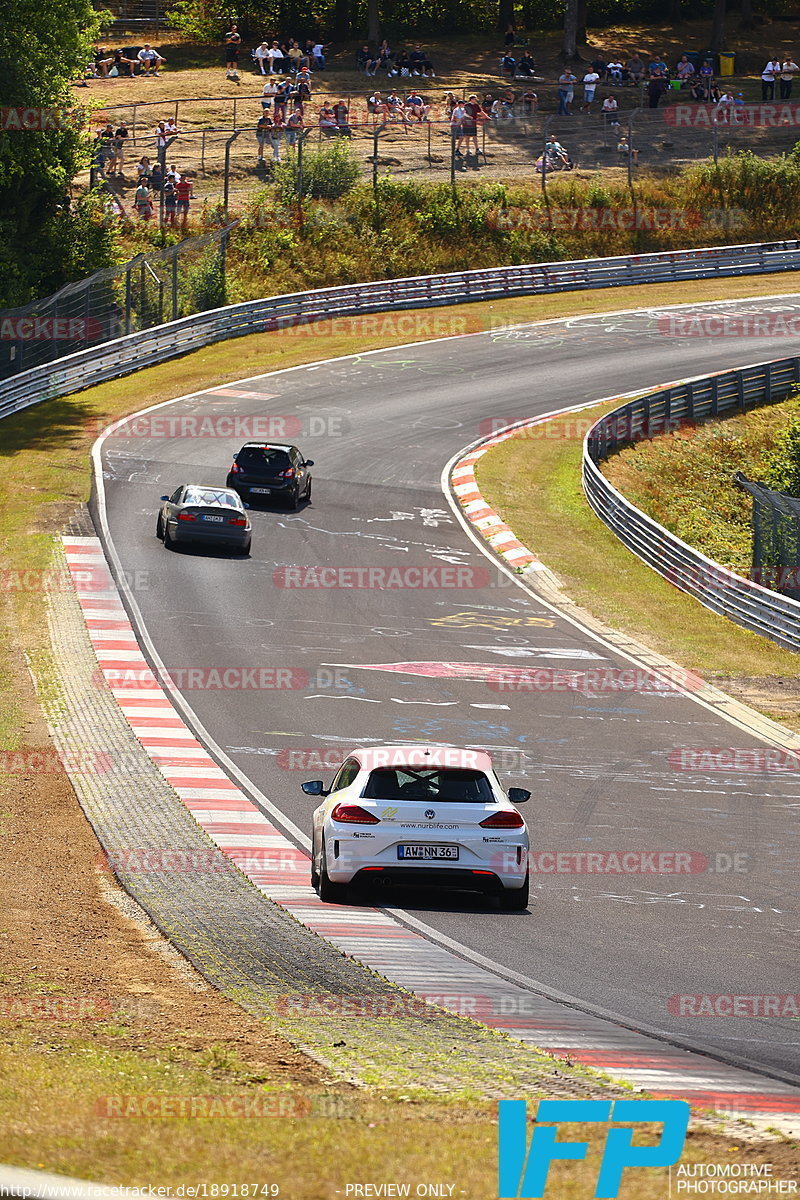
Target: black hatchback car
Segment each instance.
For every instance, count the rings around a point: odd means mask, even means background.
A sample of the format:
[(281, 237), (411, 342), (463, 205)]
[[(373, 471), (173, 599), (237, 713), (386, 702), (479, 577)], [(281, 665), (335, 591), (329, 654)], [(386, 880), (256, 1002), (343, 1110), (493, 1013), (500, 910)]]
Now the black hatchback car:
[(305, 460), (300, 450), (295, 445), (276, 443), (248, 442), (234, 456), (225, 484), (236, 491), (244, 499), (264, 497), (283, 499), (296, 511), (302, 501), (311, 499), (312, 478), (309, 468), (314, 465), (313, 460)]

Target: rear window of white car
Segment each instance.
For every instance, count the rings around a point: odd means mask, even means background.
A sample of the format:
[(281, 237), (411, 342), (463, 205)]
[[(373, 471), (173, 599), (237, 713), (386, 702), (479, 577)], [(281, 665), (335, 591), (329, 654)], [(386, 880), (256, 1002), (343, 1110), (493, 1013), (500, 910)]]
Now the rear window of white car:
[(411, 766), (389, 768), (378, 768), (371, 772), (363, 792), (363, 798), (397, 801), (435, 801), (439, 803), (492, 803), (495, 799), (489, 780), (481, 771), (465, 769), (418, 768)]

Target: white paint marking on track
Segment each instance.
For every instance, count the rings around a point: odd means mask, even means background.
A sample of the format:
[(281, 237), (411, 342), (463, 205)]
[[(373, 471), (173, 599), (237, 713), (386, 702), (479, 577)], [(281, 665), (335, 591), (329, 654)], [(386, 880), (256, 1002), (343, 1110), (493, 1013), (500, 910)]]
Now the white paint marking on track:
[[(405, 912), (399, 921), (389, 910), (323, 905), (310, 887), (308, 859), (223, 772), (187, 727), (153, 731), (150, 711), (129, 703), (127, 689), (116, 686), (114, 669), (105, 669), (106, 677), (131, 726), (185, 806), (217, 846), (262, 892), (347, 955), (421, 997), (434, 997), (441, 1004), (444, 985), (450, 998), (450, 1009), (473, 1017), (560, 1057), (572, 1058), (641, 1088), (687, 1099), (699, 1107), (749, 1114), (792, 1131), (800, 1130), (800, 1089), (674, 1046), (621, 1026), (617, 1021), (575, 1009), (531, 990), (529, 983), (470, 951), (471, 961), (465, 961), (460, 945), (435, 932)], [(86, 545), (98, 545), (97, 539), (63, 538), (69, 569), (77, 573)], [(162, 759), (184, 749), (192, 741), (193, 762), (191, 768), (165, 766)], [(147, 691), (156, 708), (179, 715), (166, 691), (157, 686)], [(113, 587), (110, 571), (105, 568), (107, 588)], [(148, 669), (142, 652), (137, 667)]]

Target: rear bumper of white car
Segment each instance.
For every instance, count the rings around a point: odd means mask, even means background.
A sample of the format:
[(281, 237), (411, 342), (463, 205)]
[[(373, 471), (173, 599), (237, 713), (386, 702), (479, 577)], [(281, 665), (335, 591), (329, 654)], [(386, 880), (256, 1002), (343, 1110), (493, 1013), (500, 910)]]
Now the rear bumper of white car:
[[(360, 830), (356, 836), (351, 830), (343, 831), (331, 826), (326, 832), (326, 866), (331, 882), (368, 884), (405, 882), (426, 886), (442, 886), (496, 893), (505, 889), (518, 889), (524, 885), (528, 869), (528, 839), (525, 831), (503, 840), (463, 840), (456, 835), (444, 835), (439, 840), (458, 846), (458, 860), (403, 860), (398, 857), (399, 840), (391, 840), (387, 846), (384, 839)], [(416, 834), (403, 841), (429, 841)]]

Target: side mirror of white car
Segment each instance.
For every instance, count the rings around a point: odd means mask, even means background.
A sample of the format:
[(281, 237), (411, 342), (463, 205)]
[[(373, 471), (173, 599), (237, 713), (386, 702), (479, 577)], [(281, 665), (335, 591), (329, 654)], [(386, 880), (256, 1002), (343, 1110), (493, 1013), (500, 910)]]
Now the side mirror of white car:
[(319, 780), (305, 782), (301, 785), (302, 791), (307, 794), (313, 796), (321, 796), (325, 794), (325, 791), (323, 781)]
[(513, 787), (508, 789), (508, 797), (511, 802), (516, 805), (527, 802), (531, 798), (531, 793), (528, 789)]

